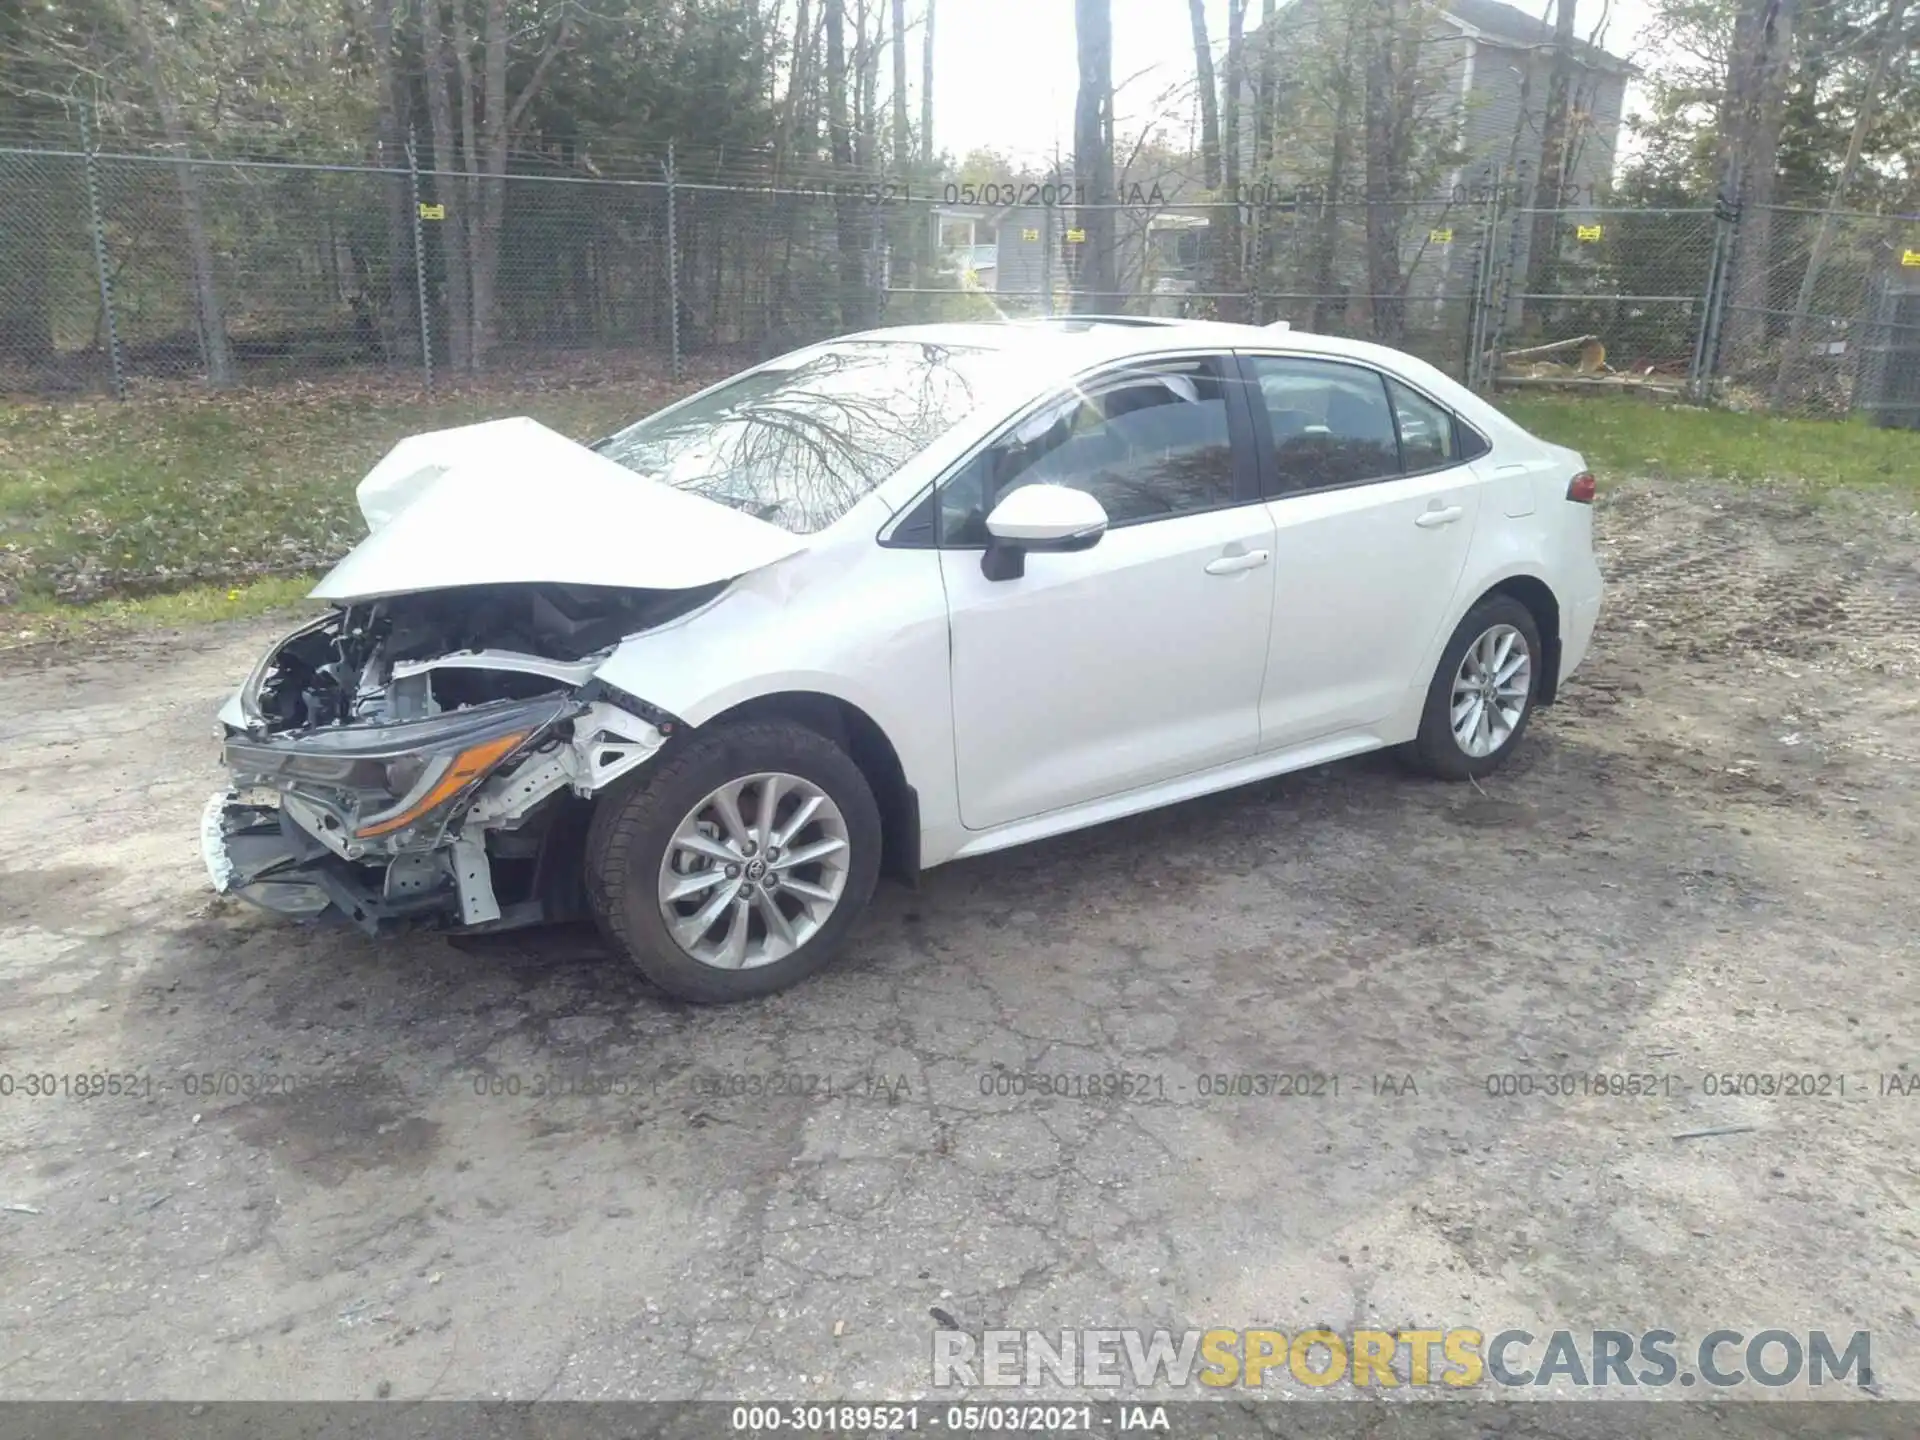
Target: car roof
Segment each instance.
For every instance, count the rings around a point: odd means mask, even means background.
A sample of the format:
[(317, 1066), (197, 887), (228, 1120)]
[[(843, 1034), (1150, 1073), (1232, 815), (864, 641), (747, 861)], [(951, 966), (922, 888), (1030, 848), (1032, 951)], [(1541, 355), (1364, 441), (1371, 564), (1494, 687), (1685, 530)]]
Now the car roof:
[(1030, 319), (928, 323), (876, 329), (843, 338), (850, 340), (888, 340), (1014, 352), (1046, 369), (1095, 364), (1203, 347), (1238, 351), (1270, 349), (1297, 355), (1361, 361), (1404, 377), (1486, 431), (1523, 436), (1527, 433), (1491, 404), (1418, 356), (1377, 343), (1277, 326), (1154, 317), (1065, 315)]
[(1190, 320), (1156, 317), (1063, 315), (998, 321), (941, 322), (874, 329), (844, 338), (851, 340), (887, 340), (1006, 350), (1044, 349), (1093, 361), (1209, 346), (1237, 350), (1271, 348), (1295, 352), (1368, 359), (1400, 369), (1415, 357), (1374, 343), (1287, 328), (1208, 320)]

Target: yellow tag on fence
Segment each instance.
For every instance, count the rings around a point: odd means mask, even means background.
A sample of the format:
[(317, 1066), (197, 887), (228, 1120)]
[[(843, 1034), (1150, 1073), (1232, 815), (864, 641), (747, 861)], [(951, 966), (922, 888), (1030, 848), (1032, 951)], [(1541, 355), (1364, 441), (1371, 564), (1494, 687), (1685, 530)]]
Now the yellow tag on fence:
[(1920, 268), (1920, 250), (1906, 249), (1902, 253), (1901, 263), (1903, 267), (1913, 267)]
[(1604, 233), (1603, 225), (1581, 225), (1576, 227), (1577, 241), (1584, 243), (1592, 243), (1601, 241)]
[(1454, 238), (1454, 231), (1450, 228), (1439, 228), (1430, 230), (1428, 242), (1438, 244), (1450, 244)]
[(419, 219), (436, 221), (445, 219), (445, 205), (441, 203), (429, 204), (421, 202), (418, 206)]
[(1036, 228), (1023, 228), (1021, 232), (1021, 240), (1028, 242), (1033, 242), (1040, 240), (1040, 231)]
[(1083, 228), (1071, 228), (1066, 231), (1065, 238), (1067, 243), (1072, 244), (1084, 243), (1087, 234)]

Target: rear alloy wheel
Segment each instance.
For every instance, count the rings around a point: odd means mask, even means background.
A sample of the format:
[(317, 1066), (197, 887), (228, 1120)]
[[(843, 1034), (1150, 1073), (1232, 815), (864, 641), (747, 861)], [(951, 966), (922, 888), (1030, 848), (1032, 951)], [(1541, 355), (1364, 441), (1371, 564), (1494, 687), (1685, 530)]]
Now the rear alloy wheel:
[(680, 751), (639, 772), (633, 788), (602, 798), (588, 837), (587, 878), (591, 906), (604, 931), (661, 988), (690, 1002), (715, 1003), (767, 995), (797, 982), (828, 964), (870, 898), (877, 879), (881, 836), (878, 808), (860, 769), (831, 741), (809, 728), (784, 721), (758, 721), (695, 733)]
[(1459, 624), (1445, 649), (1430, 686), (1417, 739), (1403, 753), (1417, 768), (1443, 779), (1463, 780), (1485, 775), (1499, 767), (1515, 749), (1528, 724), (1539, 685), (1542, 648), (1537, 626), (1529, 609), (1511, 596), (1494, 595), (1478, 603)]

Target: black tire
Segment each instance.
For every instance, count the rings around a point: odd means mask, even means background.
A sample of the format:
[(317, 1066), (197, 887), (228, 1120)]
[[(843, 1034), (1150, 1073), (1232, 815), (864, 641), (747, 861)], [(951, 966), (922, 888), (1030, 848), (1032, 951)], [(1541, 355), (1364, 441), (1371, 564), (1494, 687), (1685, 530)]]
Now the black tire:
[[(1511, 596), (1497, 593), (1478, 602), (1461, 621), (1444, 650), (1428, 691), (1417, 738), (1399, 751), (1403, 759), (1419, 772), (1449, 781), (1464, 781), (1488, 775), (1505, 763), (1518, 747), (1530, 722), (1541, 682), (1545, 657), (1537, 625), (1529, 608)], [(1454, 679), (1473, 643), (1496, 625), (1509, 625), (1519, 632), (1528, 649), (1529, 676), (1524, 709), (1506, 739), (1488, 755), (1470, 755), (1456, 739), (1450, 719)]]
[[(609, 792), (597, 805), (587, 838), (585, 877), (590, 908), (611, 944), (631, 958), (655, 986), (693, 1004), (723, 1003), (761, 997), (792, 986), (828, 965), (868, 903), (877, 881), (881, 851), (881, 823), (878, 807), (863, 774), (845, 752), (817, 731), (789, 721), (758, 720), (693, 732), (683, 745), (637, 772), (629, 787)], [(659, 871), (674, 830), (695, 806), (728, 780), (770, 771), (786, 772), (811, 782), (826, 792), (845, 819), (850, 855), (846, 883), (836, 908), (819, 930), (790, 954), (754, 969), (728, 970), (704, 963), (680, 949), (662, 916), (657, 891)]]

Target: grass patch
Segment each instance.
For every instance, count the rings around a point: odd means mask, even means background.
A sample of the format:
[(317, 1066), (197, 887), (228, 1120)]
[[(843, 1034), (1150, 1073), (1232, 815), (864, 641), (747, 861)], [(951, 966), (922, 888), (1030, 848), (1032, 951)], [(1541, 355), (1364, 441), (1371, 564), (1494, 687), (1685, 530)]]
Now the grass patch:
[(9, 610), (0, 626), (0, 652), (34, 649), (140, 630), (177, 628), (208, 623), (322, 608), (306, 598), (317, 576), (267, 578), (239, 586), (199, 586), (163, 594), (131, 598), (116, 598), (75, 605), (30, 595)]
[[(0, 403), (0, 607), (0, 646), (20, 632), (178, 624), (256, 613), (288, 603), (364, 535), (353, 486), (396, 441), (410, 434), (512, 415), (529, 415), (576, 439), (594, 438), (718, 377), (702, 373), (674, 383), (655, 365), (593, 356), (563, 368), (527, 369), (431, 394), (377, 374), (217, 394), (200, 389), (145, 396), (128, 403)], [(1780, 419), (1657, 404), (1627, 397), (1503, 396), (1503, 407), (1538, 434), (1581, 450), (1604, 476), (1649, 475), (1838, 486), (1920, 486), (1920, 435), (1841, 422)]]
[(576, 439), (596, 438), (698, 386), (630, 369), (627, 374), (524, 375), (432, 395), (376, 377), (268, 389), (62, 404), (0, 404), (0, 604), (84, 603), (239, 586), (322, 571), (343, 555), (366, 533), (353, 496), (354, 485), (394, 443), (412, 433), (526, 414)]
[(1579, 450), (1602, 477), (1639, 475), (1748, 482), (1795, 481), (1819, 489), (1847, 486), (1920, 488), (1920, 432), (1876, 428), (1856, 421), (1804, 420), (1654, 403), (1646, 399), (1620, 396), (1502, 396), (1500, 408), (1540, 437)]

